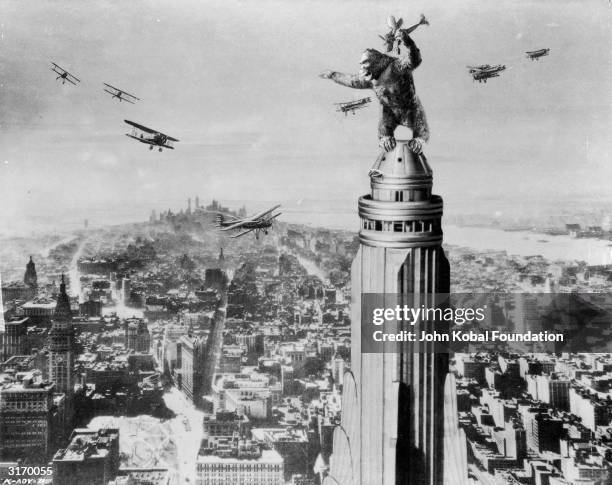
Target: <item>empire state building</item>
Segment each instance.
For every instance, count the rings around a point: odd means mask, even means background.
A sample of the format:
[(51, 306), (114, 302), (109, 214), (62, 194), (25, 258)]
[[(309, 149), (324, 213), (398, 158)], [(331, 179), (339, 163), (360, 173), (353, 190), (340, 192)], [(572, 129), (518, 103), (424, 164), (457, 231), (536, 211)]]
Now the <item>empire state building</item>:
[(443, 206), (442, 198), (432, 194), (432, 172), (425, 158), (413, 154), (406, 142), (399, 141), (394, 151), (382, 153), (377, 161), (377, 170), (371, 174), (371, 193), (359, 198), (360, 246), (352, 266), (352, 326), (351, 371), (344, 376), (341, 424), (334, 430), (334, 443), (329, 472), (323, 485), (439, 485), (444, 483), (465, 484), (467, 479), (465, 456), (461, 448), (457, 423), (453, 376), (449, 374), (449, 354), (435, 352), (428, 343), (404, 342), (390, 352), (370, 353), (363, 338), (362, 326), (371, 325), (362, 313), (362, 300), (369, 294), (388, 295), (407, 302), (416, 307), (435, 304), (436, 295), (448, 294), (450, 287), (449, 264), (442, 247), (441, 221)]

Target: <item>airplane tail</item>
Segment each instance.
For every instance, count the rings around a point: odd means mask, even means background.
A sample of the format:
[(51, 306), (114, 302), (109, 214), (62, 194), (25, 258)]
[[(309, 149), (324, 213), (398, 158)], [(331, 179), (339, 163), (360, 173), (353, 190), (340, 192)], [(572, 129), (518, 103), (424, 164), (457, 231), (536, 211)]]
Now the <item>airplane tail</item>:
[(429, 25), (429, 23), (424, 14), (421, 14), (420, 23), (424, 25)]

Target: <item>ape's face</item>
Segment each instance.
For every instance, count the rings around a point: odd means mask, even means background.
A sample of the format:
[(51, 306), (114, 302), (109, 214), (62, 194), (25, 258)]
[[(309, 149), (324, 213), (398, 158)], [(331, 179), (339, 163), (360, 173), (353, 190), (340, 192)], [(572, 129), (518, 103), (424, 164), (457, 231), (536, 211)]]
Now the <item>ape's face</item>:
[(360, 65), (359, 76), (363, 79), (367, 81), (372, 81), (373, 77), (371, 70), (371, 63), (366, 54), (364, 53), (360, 61)]
[(360, 61), (360, 67), (359, 76), (366, 81), (371, 81), (379, 78), (384, 70), (394, 59), (373, 49), (367, 49), (363, 54)]

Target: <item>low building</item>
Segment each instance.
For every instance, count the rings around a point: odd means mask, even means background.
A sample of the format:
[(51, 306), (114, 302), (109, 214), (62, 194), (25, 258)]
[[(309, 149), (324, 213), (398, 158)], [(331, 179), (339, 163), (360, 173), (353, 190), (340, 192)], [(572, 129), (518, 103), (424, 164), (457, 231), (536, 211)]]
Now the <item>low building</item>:
[(196, 485), (285, 485), (282, 457), (276, 451), (264, 449), (252, 442), (239, 440), (226, 440), (215, 444), (215, 447), (202, 448), (198, 456), (196, 468), (197, 472)]
[(119, 429), (102, 429), (98, 430), (82, 429), (75, 429), (70, 438), (70, 443), (67, 448), (58, 450), (53, 459), (53, 485), (106, 485), (116, 477), (119, 467)]

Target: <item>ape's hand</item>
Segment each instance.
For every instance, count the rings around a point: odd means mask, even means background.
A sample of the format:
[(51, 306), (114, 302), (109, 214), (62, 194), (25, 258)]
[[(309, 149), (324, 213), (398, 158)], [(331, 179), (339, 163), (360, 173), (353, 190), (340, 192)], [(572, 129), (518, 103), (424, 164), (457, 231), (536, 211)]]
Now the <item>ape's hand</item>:
[(423, 149), (423, 140), (417, 137), (412, 139), (408, 142), (409, 149), (410, 148), (411, 149), (413, 153), (418, 154), (422, 153)]
[(395, 148), (396, 144), (396, 139), (392, 136), (383, 136), (379, 138), (379, 147), (383, 149), (388, 152)]

